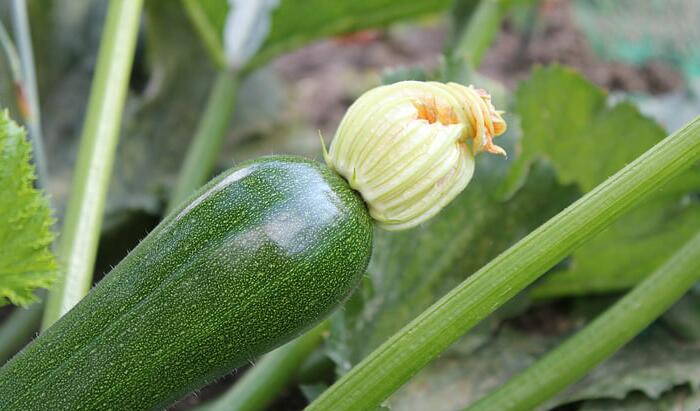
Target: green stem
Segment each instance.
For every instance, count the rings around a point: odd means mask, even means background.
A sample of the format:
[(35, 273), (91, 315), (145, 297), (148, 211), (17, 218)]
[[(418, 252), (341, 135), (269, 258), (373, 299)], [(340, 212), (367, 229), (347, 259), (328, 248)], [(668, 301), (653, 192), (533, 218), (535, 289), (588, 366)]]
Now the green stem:
[(578, 380), (598, 364), (610, 356), (650, 324), (662, 314), (700, 279), (700, 232), (676, 253), (663, 265), (589, 325), (545, 356), (536, 363), (498, 389), (468, 408), (469, 411), (479, 411), (498, 410), (507, 411), (530, 410), (549, 399), (570, 384)]
[(223, 70), (219, 73), (208, 100), (203, 117), (199, 124), (192, 143), (188, 150), (183, 166), (180, 171), (177, 182), (170, 199), (168, 206), (168, 211), (172, 210), (188, 197), (208, 180), (214, 167), (225, 136), (230, 124), (231, 117), (235, 107), (239, 78), (238, 74)]
[(58, 256), (63, 268), (62, 275), (50, 292), (44, 315), (42, 327), (47, 328), (77, 303), (91, 287), (94, 262), (108, 188), (133, 59), (143, 0), (110, 1), (103, 34), (85, 122), (81, 139), (71, 196), (67, 209), (58, 249)]
[(39, 327), (42, 314), (43, 303), (37, 302), (26, 308), (17, 307), (3, 323), (0, 329), (0, 367), (4, 364), (26, 345), (32, 338)]
[(501, 23), (509, 8), (510, 4), (510, 0), (481, 0), (471, 16), (468, 25), (463, 31), (453, 51), (452, 52), (453, 56), (458, 56), (465, 57), (471, 68), (478, 68), (483, 58), (500, 29)]
[(323, 335), (328, 328), (327, 320), (302, 336), (266, 355), (253, 367), (226, 393), (211, 406), (207, 406), (207, 411), (251, 411), (264, 410), (276, 399), (277, 395), (295, 375), (303, 362), (320, 343)]
[(668, 137), (497, 257), (438, 301), (389, 339), (331, 387), (309, 406), (308, 410), (368, 410), (376, 407), (467, 331), (534, 281), (584, 242), (600, 232), (649, 193), (657, 189), (700, 159), (700, 116), (682, 129)]
[(182, 0), (183, 4), (192, 23), (196, 29), (216, 66), (223, 69), (228, 66), (224, 52), (223, 43), (223, 35), (220, 28), (213, 24), (210, 18), (205, 11), (205, 3), (200, 0)]
[(18, 46), (20, 63), (22, 74), (22, 87), (26, 103), (27, 113), (25, 113), (25, 119), (32, 145), (33, 150), (32, 154), (38, 175), (38, 185), (42, 188), (47, 188), (48, 180), (47, 166), (43, 140), (39, 101), (37, 87), (32, 43), (27, 9), (26, 0), (13, 0), (11, 4), (12, 16), (15, 38)]

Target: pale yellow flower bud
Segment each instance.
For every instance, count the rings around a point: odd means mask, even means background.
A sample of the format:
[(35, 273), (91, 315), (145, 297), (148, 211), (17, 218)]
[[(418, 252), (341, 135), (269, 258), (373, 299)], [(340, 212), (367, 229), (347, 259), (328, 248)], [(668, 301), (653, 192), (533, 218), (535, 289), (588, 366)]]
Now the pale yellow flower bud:
[(506, 124), (501, 116), (502, 112), (496, 111), (488, 94), (483, 90), (452, 83), (405, 81), (390, 85), (378, 87), (365, 93), (349, 108), (338, 129), (329, 151), (324, 153), (327, 165), (347, 179), (352, 188), (359, 192), (367, 204), (371, 216), (385, 229), (398, 230), (410, 228), (434, 216), (467, 186), (474, 172), (474, 155), (483, 151), (505, 155), (504, 149), (493, 144), (492, 139), (506, 131)]

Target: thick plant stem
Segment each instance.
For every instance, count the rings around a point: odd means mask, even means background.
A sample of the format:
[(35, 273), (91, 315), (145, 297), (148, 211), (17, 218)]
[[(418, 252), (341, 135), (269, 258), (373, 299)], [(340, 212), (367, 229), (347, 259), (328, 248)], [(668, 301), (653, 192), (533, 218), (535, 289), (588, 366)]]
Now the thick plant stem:
[(57, 253), (63, 269), (62, 275), (50, 292), (43, 319), (42, 328), (47, 328), (77, 303), (90, 288), (102, 219), (128, 86), (142, 7), (142, 0), (110, 1), (87, 112), (82, 134), (71, 194), (64, 221)]
[(188, 150), (183, 166), (180, 171), (177, 182), (168, 204), (168, 212), (172, 210), (188, 197), (208, 180), (213, 169), (231, 120), (236, 101), (239, 78), (238, 74), (223, 70), (220, 71), (211, 91), (202, 119), (199, 124), (193, 140)]
[(526, 287), (583, 243), (601, 231), (643, 199), (648, 193), (660, 189), (662, 185), (700, 160), (700, 116), (679, 131), (668, 137), (497, 257), (438, 301), (389, 339), (338, 381), (309, 406), (308, 410), (371, 410), (379, 405), (421, 369), (475, 325)]
[(278, 394), (296, 374), (302, 363), (321, 342), (323, 333), (328, 329), (328, 322), (323, 322), (309, 332), (266, 355), (237, 382), (232, 388), (213, 404), (206, 407), (206, 411), (252, 411), (265, 410), (275, 399)]
[(500, 28), (501, 23), (509, 7), (511, 0), (481, 0), (471, 16), (467, 25), (459, 39), (452, 53), (455, 56), (459, 56), (464, 57), (472, 68), (478, 68), (486, 52), (491, 45)]
[(598, 364), (610, 356), (650, 324), (662, 314), (700, 279), (700, 232), (676, 253), (663, 265), (589, 325), (520, 374), (495, 391), (468, 408), (468, 411), (487, 411), (491, 410), (514, 411), (527, 411), (546, 401), (570, 384), (578, 380)]

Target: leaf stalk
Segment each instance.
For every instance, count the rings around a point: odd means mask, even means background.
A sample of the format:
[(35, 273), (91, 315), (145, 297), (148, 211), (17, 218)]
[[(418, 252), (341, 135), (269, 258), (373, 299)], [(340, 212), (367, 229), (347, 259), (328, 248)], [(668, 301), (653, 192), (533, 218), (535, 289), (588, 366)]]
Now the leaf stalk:
[(49, 294), (41, 328), (46, 329), (74, 306), (87, 292), (91, 286), (99, 236), (126, 97), (138, 30), (143, 0), (122, 0), (109, 2), (105, 26), (102, 38), (85, 121), (83, 128), (71, 192), (57, 251), (63, 272)]

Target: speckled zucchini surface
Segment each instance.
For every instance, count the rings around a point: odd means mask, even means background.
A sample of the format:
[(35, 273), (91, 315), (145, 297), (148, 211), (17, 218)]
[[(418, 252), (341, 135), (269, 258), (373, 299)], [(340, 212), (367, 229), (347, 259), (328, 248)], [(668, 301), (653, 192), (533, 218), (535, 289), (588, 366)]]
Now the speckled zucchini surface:
[(246, 163), (217, 177), (161, 223), (75, 307), (0, 370), (0, 410), (126, 410), (161, 409), (192, 390), (287, 341), (319, 322), (351, 293), (365, 271), (371, 253), (372, 223), (362, 200), (343, 179), (319, 163), (302, 158), (273, 156)]

